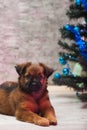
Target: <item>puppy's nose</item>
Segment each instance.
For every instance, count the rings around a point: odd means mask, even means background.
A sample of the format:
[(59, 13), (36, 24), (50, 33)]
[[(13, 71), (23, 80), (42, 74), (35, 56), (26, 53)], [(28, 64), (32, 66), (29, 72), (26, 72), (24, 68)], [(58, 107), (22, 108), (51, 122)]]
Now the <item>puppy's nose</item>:
[(34, 85), (38, 83), (38, 80), (35, 78), (34, 77), (32, 84)]
[(35, 78), (34, 77), (33, 82), (37, 82), (39, 81)]

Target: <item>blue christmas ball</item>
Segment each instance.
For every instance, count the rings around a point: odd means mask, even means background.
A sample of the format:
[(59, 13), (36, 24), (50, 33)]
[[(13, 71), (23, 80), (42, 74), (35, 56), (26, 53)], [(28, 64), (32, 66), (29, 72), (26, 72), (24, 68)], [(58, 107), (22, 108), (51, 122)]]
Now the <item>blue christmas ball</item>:
[(70, 28), (70, 25), (68, 24), (67, 24), (63, 27), (67, 30), (71, 29)]
[(76, 5), (79, 6), (81, 5), (81, 0), (75, 0)]
[(86, 43), (83, 41), (79, 43), (81, 43), (79, 46), (79, 50), (80, 48), (81, 52), (84, 52), (85, 51), (87, 47), (86, 48)]
[(69, 69), (68, 68), (64, 68), (62, 71), (63, 75), (66, 76), (69, 74)]
[(66, 63), (66, 60), (62, 57), (59, 57), (59, 63), (63, 65), (67, 64)]
[(80, 31), (80, 28), (77, 26), (76, 27), (75, 25), (74, 30), (78, 32)]
[(54, 75), (54, 78), (58, 79), (56, 78), (61, 78), (60, 74), (56, 72)]
[(79, 45), (81, 46), (79, 47), (82, 52), (84, 52), (86, 49), (87, 48), (83, 45)]

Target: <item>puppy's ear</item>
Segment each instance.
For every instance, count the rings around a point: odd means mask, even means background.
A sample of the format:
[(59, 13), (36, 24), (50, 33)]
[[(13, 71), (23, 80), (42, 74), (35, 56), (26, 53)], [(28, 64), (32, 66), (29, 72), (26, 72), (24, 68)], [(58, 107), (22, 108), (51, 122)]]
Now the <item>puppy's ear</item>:
[(51, 68), (42, 63), (39, 63), (41, 67), (42, 66), (44, 69), (44, 73), (47, 78), (54, 72), (54, 69)]
[(17, 73), (20, 75), (24, 73), (27, 66), (29, 66), (33, 63), (29, 62), (27, 63), (19, 64), (15, 66)]

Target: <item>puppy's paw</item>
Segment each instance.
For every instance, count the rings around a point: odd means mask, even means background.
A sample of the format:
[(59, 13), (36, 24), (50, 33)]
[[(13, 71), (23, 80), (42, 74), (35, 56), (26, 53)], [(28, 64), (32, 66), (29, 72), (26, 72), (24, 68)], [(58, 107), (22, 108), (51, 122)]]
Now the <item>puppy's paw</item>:
[(49, 120), (50, 125), (57, 125), (57, 119), (54, 117), (50, 117), (46, 118)]
[(50, 124), (49, 120), (45, 118), (42, 118), (40, 119), (35, 122), (36, 125), (45, 126), (49, 126)]
[(57, 120), (55, 118), (54, 120), (50, 120), (50, 124), (53, 125), (57, 125)]

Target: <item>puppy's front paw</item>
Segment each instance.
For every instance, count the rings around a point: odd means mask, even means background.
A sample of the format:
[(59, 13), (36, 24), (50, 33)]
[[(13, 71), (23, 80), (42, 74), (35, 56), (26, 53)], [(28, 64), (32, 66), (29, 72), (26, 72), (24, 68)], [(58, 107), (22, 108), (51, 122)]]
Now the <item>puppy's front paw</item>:
[(52, 119), (51, 121), (50, 119), (50, 124), (53, 125), (57, 125), (57, 120), (56, 119)]
[(42, 118), (38, 120), (34, 123), (37, 125), (44, 126), (49, 126), (50, 125), (49, 120), (45, 118)]
[(47, 118), (49, 121), (51, 126), (52, 125), (57, 125), (57, 121), (56, 117), (51, 116)]

